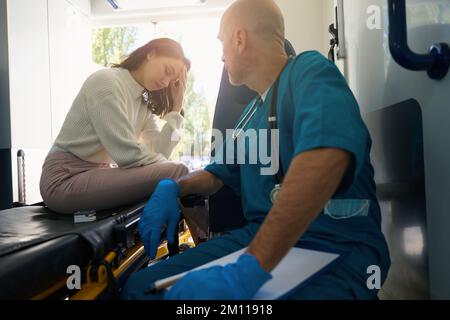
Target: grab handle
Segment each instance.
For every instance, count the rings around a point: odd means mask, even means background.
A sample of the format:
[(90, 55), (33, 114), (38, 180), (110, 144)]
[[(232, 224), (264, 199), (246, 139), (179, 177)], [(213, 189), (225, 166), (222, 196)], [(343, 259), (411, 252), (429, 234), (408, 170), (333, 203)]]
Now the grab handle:
[(448, 72), (450, 65), (450, 49), (448, 44), (444, 43), (437, 43), (430, 46), (428, 54), (417, 54), (410, 49), (407, 42), (407, 30), (406, 9), (405, 0), (388, 0), (389, 18), (389, 41), (391, 53), (395, 61), (403, 67), (410, 70), (419, 71), (426, 70), (430, 78), (438, 80), (444, 78)]

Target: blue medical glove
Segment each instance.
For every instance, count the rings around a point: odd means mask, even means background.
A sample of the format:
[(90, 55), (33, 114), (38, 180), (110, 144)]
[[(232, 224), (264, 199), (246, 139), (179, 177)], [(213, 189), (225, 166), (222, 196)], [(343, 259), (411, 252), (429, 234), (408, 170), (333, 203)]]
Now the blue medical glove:
[(253, 255), (245, 254), (240, 257), (236, 263), (227, 265), (223, 267), (217, 266), (206, 269), (191, 272), (177, 282), (165, 295), (165, 299), (172, 300), (249, 300), (253, 298), (258, 291), (266, 282), (272, 278), (271, 274), (262, 269), (256, 258)]
[(180, 217), (180, 211), (178, 203), (178, 199), (180, 190), (179, 186), (175, 181), (168, 179), (161, 181), (158, 185), (143, 211), (139, 225), (139, 230), (140, 236), (144, 244), (144, 248), (150, 259), (154, 259), (157, 253), (157, 249), (160, 243), (160, 238), (161, 232), (164, 226), (167, 225), (167, 239), (170, 244), (173, 244), (175, 240), (175, 235)]

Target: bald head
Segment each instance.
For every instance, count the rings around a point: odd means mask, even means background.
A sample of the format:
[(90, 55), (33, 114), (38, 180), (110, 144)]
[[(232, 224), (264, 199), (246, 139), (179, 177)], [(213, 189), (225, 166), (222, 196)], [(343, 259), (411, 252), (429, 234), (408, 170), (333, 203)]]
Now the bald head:
[(236, 0), (225, 13), (222, 19), (219, 38), (223, 46), (223, 55), (222, 59), (228, 72), (231, 85), (245, 85), (262, 94), (271, 86), (288, 60), (284, 47), (285, 37), (284, 20), (280, 9), (273, 0)]
[(224, 15), (222, 21), (222, 28), (228, 32), (232, 33), (238, 28), (245, 29), (253, 38), (261, 40), (264, 42), (275, 42), (280, 44), (284, 44), (285, 32), (284, 19), (280, 9), (273, 0), (237, 0), (229, 8)]

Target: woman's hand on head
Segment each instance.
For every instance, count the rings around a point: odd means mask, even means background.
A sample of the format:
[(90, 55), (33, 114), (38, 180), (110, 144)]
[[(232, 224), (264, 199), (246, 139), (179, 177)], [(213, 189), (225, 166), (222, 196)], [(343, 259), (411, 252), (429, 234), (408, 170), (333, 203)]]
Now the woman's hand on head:
[(178, 80), (170, 83), (169, 89), (173, 98), (174, 103), (171, 107), (171, 111), (174, 112), (180, 112), (183, 108), (183, 101), (187, 86), (187, 68), (183, 67), (182, 71)]

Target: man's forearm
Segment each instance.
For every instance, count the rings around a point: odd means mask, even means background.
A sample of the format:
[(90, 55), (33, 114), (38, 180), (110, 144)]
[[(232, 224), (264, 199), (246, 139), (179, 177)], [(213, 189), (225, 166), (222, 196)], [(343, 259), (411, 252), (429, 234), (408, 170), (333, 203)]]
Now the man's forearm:
[(250, 246), (248, 252), (256, 256), (262, 268), (270, 272), (274, 269), (287, 253), (297, 242), (324, 207), (326, 203), (335, 193), (350, 162), (350, 154), (344, 151), (336, 149), (319, 149), (304, 153), (295, 158), (292, 163), (276, 202)]
[(213, 194), (219, 191), (223, 186), (223, 182), (212, 174), (204, 170), (200, 170), (192, 173), (181, 178), (177, 182), (180, 187), (180, 197), (191, 195), (203, 195), (208, 196)]

